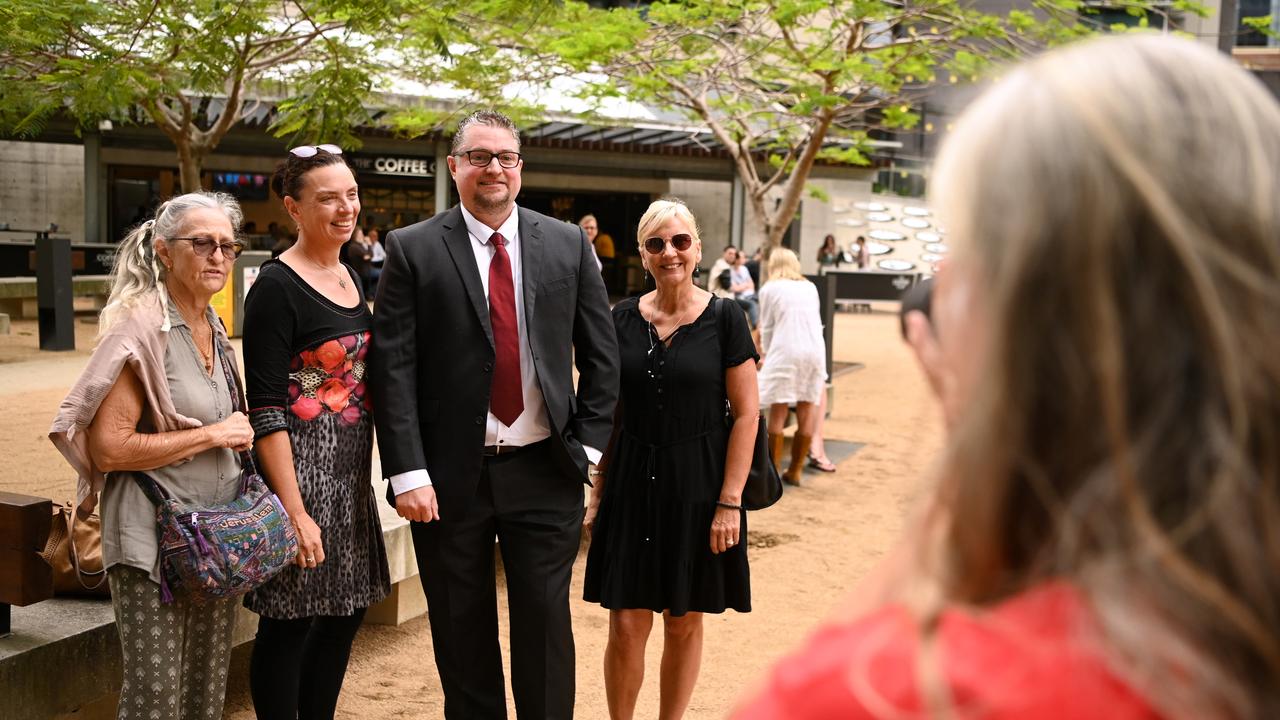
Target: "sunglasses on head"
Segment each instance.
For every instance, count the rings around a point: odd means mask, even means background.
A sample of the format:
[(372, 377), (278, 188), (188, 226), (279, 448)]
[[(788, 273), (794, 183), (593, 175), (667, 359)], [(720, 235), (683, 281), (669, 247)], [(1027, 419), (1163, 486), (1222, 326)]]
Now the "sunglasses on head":
[(309, 158), (316, 155), (320, 151), (324, 151), (331, 154), (337, 155), (341, 155), (343, 152), (341, 148), (332, 144), (322, 144), (320, 145), (303, 145), (290, 149), (290, 153), (299, 158)]
[(676, 251), (682, 252), (689, 249), (693, 240), (691, 234), (681, 233), (672, 236), (669, 241), (663, 239), (659, 237), (651, 237), (645, 240), (644, 245), (644, 249), (651, 254), (657, 255), (662, 253), (668, 241)]

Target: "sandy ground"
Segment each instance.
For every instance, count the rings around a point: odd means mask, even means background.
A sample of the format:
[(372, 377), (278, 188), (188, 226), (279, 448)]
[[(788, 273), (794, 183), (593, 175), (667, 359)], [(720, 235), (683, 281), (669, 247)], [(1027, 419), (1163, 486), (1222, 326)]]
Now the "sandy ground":
[[(834, 410), (825, 428), (829, 438), (867, 443), (831, 475), (808, 474), (806, 487), (789, 489), (779, 505), (750, 517), (750, 556), (753, 584), (753, 613), (706, 616), (702, 672), (687, 715), (690, 720), (721, 718), (761, 681), (768, 667), (798, 645), (825, 616), (836, 615), (859, 581), (891, 545), (919, 492), (931, 460), (941, 445), (941, 422), (907, 348), (900, 342), (894, 306), (876, 307), (872, 314), (840, 314), (836, 320), (836, 361), (864, 363), (864, 369), (837, 376)], [(5, 461), (12, 471), (0, 475), (0, 490), (62, 498), (71, 496), (75, 480), (44, 434), (62, 396), (83, 363), (94, 327), (79, 327), (80, 349), (73, 353), (42, 353), (35, 350), (34, 325), (18, 322), (9, 336), (0, 336), (0, 436), (6, 439)], [(429, 718), (442, 716), (442, 696), (433, 664), (429, 627), (424, 616), (398, 627), (366, 626), (357, 638), (339, 707), (339, 717), (378, 720), (403, 717)], [(607, 635), (607, 610), (575, 599), (573, 605), (577, 654), (577, 718), (607, 718), (601, 667)], [(656, 718), (662, 637), (659, 622), (651, 639), (637, 718)], [(233, 663), (225, 718), (252, 719), (243, 650)], [(572, 597), (580, 599), (585, 551), (576, 565)], [(506, 606), (499, 610), (505, 628)]]

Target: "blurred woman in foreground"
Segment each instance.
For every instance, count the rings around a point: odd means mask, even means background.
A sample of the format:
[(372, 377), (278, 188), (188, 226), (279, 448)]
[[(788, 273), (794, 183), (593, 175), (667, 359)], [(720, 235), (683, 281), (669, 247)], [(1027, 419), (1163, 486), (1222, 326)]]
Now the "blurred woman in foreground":
[(864, 617), (820, 630), (807, 648), (780, 665), (758, 699), (743, 706), (736, 718), (903, 717), (1014, 718), (1280, 718), (1280, 340), (1280, 108), (1263, 86), (1227, 58), (1186, 40), (1144, 36), (1107, 38), (1060, 50), (1008, 74), (965, 113), (940, 156), (933, 178), (955, 252), (938, 281), (933, 305), (944, 399), (954, 426), (930, 512), (857, 598)]

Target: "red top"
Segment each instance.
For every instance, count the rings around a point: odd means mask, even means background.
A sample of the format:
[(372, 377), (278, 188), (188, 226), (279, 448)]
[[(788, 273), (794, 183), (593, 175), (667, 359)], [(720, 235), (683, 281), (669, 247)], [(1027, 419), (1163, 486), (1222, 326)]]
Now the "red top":
[(1054, 583), (1024, 593), (980, 614), (959, 610), (944, 611), (940, 620), (936, 658), (920, 662), (918, 622), (902, 607), (889, 607), (849, 624), (830, 625), (819, 630), (804, 649), (779, 663), (759, 696), (740, 707), (733, 720), (856, 720), (864, 718), (925, 717), (919, 687), (921, 671), (931, 661), (941, 670), (951, 694), (956, 717), (965, 720), (1027, 718), (1042, 720), (1107, 719), (1112, 720), (1155, 719), (1159, 717), (1137, 694), (1109, 670), (1098, 647), (1092, 618), (1073, 588)]

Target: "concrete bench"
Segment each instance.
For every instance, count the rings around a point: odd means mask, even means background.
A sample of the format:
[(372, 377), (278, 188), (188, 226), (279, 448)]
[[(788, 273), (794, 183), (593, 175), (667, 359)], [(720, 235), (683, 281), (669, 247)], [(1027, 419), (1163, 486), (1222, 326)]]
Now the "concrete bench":
[[(92, 720), (113, 718), (121, 680), (121, 655), (111, 602), (104, 599), (55, 598), (12, 610), (13, 634), (0, 640), (0, 716), (8, 720)], [(383, 502), (380, 488), (377, 493), (393, 591), (385, 600), (369, 609), (365, 622), (397, 625), (426, 612), (426, 603), (420, 583), (408, 524)], [(252, 640), (256, 632), (258, 616), (240, 607), (233, 639), (235, 647)]]
[[(0, 281), (0, 313), (5, 313), (15, 318), (32, 319), (38, 317), (37, 280), (33, 277), (2, 277)], [(111, 278), (107, 275), (83, 275), (72, 277), (72, 290), (73, 298), (86, 300), (76, 309), (93, 310), (100, 310), (105, 304), (111, 289)]]

